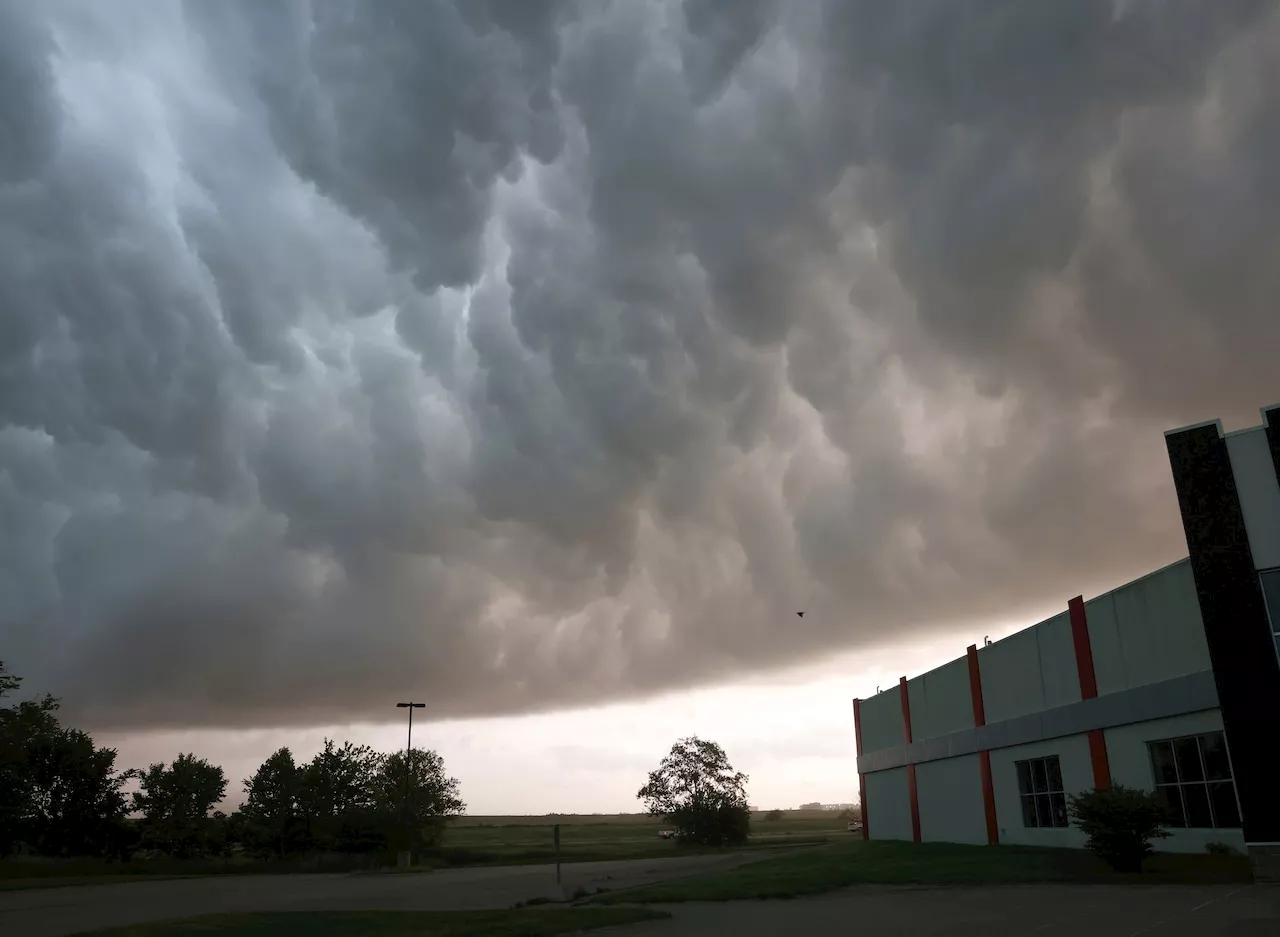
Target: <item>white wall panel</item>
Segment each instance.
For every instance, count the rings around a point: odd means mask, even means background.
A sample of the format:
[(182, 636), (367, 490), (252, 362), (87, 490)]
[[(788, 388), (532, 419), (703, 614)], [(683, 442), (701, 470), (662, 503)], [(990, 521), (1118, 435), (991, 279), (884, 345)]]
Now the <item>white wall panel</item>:
[(885, 692), (861, 701), (860, 705), (863, 751), (869, 752), (904, 745), (904, 735), (900, 693), (896, 684), (891, 691)]
[(1226, 443), (1250, 545), (1257, 569), (1280, 567), (1280, 488), (1264, 429), (1260, 427), (1248, 431), (1227, 435)]
[(1183, 560), (1085, 603), (1099, 695), (1210, 669), (1211, 665), (1194, 581), (1189, 560)]
[(1075, 827), (1042, 829), (1025, 827), (1015, 761), (1058, 755), (1062, 771), (1064, 788), (1067, 796), (1093, 787), (1092, 764), (1086, 735), (1082, 734), (990, 751), (992, 776), (1000, 840), (1001, 844), (1017, 844), (1052, 847), (1083, 848), (1085, 837)]
[(906, 767), (868, 774), (864, 777), (868, 804), (868, 825), (870, 838), (874, 840), (911, 840), (913, 836), (911, 818), (909, 792)]
[(978, 755), (967, 755), (917, 765), (917, 791), (922, 840), (948, 842), (982, 844), (987, 842), (986, 825)]
[[(1223, 729), (1220, 711), (1210, 710), (1202, 712), (1123, 726), (1105, 730), (1112, 781), (1125, 786), (1150, 790), (1154, 788), (1154, 777), (1147, 742), (1218, 731)], [(1154, 848), (1163, 852), (1203, 852), (1208, 842), (1221, 842), (1229, 844), (1244, 852), (1244, 837), (1240, 829), (1172, 829), (1170, 838), (1157, 841)]]
[(908, 681), (913, 740), (935, 737), (974, 726), (972, 700), (967, 658), (961, 658)]

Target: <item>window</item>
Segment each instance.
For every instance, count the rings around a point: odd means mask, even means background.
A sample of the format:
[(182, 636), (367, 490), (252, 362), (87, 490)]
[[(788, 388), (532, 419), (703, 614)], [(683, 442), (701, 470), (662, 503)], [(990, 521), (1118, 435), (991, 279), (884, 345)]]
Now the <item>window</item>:
[(1068, 827), (1068, 819), (1060, 763), (1057, 755), (1044, 758), (1015, 762), (1018, 778), (1025, 827)]
[(1260, 579), (1269, 618), (1271, 629), (1278, 654), (1280, 654), (1280, 568), (1260, 572)]
[(1185, 828), (1239, 828), (1241, 824), (1229, 758), (1223, 732), (1156, 741), (1148, 743), (1157, 793), (1169, 808), (1172, 815), (1171, 826)]

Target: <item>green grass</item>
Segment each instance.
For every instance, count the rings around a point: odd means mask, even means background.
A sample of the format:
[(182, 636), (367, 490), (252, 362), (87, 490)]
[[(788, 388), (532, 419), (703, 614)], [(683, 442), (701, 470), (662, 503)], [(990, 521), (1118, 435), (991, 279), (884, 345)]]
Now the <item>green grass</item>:
[(859, 884), (904, 885), (988, 885), (1054, 882), (1189, 883), (1250, 881), (1249, 860), (1239, 856), (1161, 854), (1150, 859), (1142, 876), (1113, 874), (1093, 856), (1081, 850), (999, 846), (970, 846), (938, 843), (866, 842), (860, 840), (819, 847), (756, 862), (732, 870), (693, 876), (655, 885), (609, 893), (591, 899), (598, 903), (661, 903), (788, 898), (817, 894)]
[[(719, 851), (684, 847), (658, 836), (664, 824), (646, 815), (589, 815), (585, 816), (494, 817), (460, 817), (450, 823), (443, 848), (419, 861), (428, 868), (498, 865), (542, 864), (555, 861), (554, 824), (561, 825), (560, 860), (565, 863), (629, 859), (665, 858)], [(93, 859), (53, 860), (0, 859), (0, 891), (16, 889), (229, 874), (280, 874), (321, 871), (346, 871), (338, 868), (317, 868), (304, 858), (282, 861), (260, 861), (247, 858), (180, 860), (159, 857), (122, 864)], [(751, 849), (818, 844), (851, 836), (837, 813), (821, 811), (786, 811), (778, 820), (766, 820), (764, 812), (753, 816)]]
[(669, 915), (640, 908), (583, 908), (539, 911), (435, 912), (394, 911), (280, 912), (207, 916), (94, 931), (80, 937), (181, 937), (210, 934), (226, 937), (546, 937), (664, 918)]

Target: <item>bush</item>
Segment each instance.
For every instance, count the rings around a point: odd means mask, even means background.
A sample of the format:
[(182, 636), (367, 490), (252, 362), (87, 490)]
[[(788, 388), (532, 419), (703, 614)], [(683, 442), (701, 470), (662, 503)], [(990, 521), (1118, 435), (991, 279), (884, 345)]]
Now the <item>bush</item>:
[(1212, 855), (1239, 856), (1239, 851), (1229, 843), (1215, 841), (1206, 843), (1205, 848), (1206, 852)]
[(1167, 809), (1153, 792), (1116, 785), (1109, 789), (1094, 789), (1069, 798), (1069, 812), (1074, 824), (1087, 835), (1087, 848), (1106, 861), (1114, 871), (1126, 873), (1140, 872), (1145, 858), (1153, 853), (1152, 840), (1171, 835), (1163, 827), (1167, 821)]
[(682, 844), (718, 847), (743, 845), (750, 837), (750, 813), (747, 806), (731, 801), (716, 802), (709, 799), (698, 798), (692, 803), (679, 807), (670, 814), (670, 818), (677, 831), (677, 841)]
[(775, 809), (767, 812), (764, 818), (766, 821), (773, 822), (779, 821), (783, 819), (783, 814), (781, 810)]

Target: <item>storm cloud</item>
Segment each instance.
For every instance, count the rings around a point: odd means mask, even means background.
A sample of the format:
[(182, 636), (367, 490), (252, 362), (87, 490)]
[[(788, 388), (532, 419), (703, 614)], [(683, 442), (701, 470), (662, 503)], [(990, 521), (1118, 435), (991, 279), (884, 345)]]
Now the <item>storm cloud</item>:
[(1254, 0), (988, 0), (573, 2), (530, 0), (118, 0), (108, 3), (0, 0), (0, 654), (89, 725), (108, 729), (312, 725), (380, 718), (401, 693), (428, 697), (439, 716), (533, 711), (651, 693), (959, 627), (1123, 581), (1185, 552), (1160, 436), (1164, 428), (1217, 416), (1247, 424), (1280, 393), (1280, 9)]

